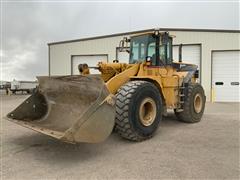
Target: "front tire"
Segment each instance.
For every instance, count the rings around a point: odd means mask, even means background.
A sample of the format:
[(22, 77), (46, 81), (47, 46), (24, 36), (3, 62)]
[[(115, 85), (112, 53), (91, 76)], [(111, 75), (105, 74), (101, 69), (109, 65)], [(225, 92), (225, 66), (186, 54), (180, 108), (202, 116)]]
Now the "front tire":
[(178, 120), (188, 123), (195, 123), (200, 121), (204, 112), (205, 107), (206, 97), (204, 93), (204, 89), (203, 88), (200, 84), (196, 83), (197, 84), (189, 84), (187, 91), (187, 92), (185, 95), (185, 101), (183, 107), (183, 111), (181, 112), (177, 112), (175, 109), (175, 115), (177, 116)]
[(124, 85), (118, 90), (116, 104), (116, 120), (115, 118), (116, 125), (115, 127), (117, 132), (124, 138), (129, 140), (136, 141), (141, 141), (150, 138), (154, 133), (157, 129), (162, 118), (162, 100), (161, 95), (157, 87), (153, 84), (149, 82), (145, 81), (130, 81)]

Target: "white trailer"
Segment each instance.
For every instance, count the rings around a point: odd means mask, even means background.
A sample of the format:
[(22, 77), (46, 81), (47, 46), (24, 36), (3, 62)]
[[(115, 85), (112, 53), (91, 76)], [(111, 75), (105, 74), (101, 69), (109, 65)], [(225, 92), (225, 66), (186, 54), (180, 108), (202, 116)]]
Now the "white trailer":
[(24, 92), (24, 91), (28, 93), (32, 93), (37, 86), (38, 86), (38, 82), (36, 81), (19, 81), (13, 80), (11, 83), (11, 89), (10, 87), (11, 92), (15, 94), (18, 91)]

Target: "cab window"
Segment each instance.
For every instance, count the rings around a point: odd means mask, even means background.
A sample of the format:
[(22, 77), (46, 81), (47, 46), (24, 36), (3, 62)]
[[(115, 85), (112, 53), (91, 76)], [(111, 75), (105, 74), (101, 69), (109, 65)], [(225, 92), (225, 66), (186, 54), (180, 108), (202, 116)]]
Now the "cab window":
[(147, 56), (151, 57), (152, 61), (152, 65), (156, 65), (156, 44), (157, 43), (153, 42), (149, 44), (148, 47), (147, 52)]

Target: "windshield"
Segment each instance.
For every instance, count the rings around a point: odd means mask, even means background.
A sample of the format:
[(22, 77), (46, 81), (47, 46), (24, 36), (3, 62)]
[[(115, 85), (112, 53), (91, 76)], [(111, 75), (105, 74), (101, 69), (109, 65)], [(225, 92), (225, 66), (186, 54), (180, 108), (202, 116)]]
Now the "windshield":
[(128, 63), (133, 64), (146, 61), (147, 56), (151, 58), (152, 65), (158, 65), (171, 64), (172, 62), (172, 38), (169, 37), (165, 38), (162, 35), (159, 39), (159, 42), (157, 43), (159, 47), (157, 49), (156, 46), (156, 36), (155, 38), (151, 35), (142, 35), (140, 36), (136, 36), (131, 38), (130, 51), (130, 59)]
[(145, 61), (147, 56), (151, 56), (152, 57), (155, 53), (155, 39), (150, 35), (143, 35), (141, 36), (132, 37), (131, 39), (130, 52), (130, 64), (133, 64), (137, 62), (141, 62)]

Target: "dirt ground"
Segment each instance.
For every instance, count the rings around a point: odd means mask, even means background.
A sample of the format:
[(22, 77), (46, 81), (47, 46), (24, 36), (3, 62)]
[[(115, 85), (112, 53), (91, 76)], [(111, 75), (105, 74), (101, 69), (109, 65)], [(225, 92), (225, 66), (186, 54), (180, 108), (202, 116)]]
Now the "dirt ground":
[(114, 132), (105, 142), (98, 144), (90, 144), (82, 143), (77, 145), (67, 144), (25, 128), (19, 126), (3, 119), (3, 116), (23, 101), (28, 95), (15, 95), (9, 96), (1, 95), (1, 101), (2, 105), (1, 110), (1, 155), (2, 179), (160, 179), (158, 178), (171, 179), (175, 178), (182, 179), (188, 179), (192, 178), (197, 179), (239, 179), (239, 104), (235, 103), (207, 103), (205, 113), (201, 122), (196, 124), (188, 124), (177, 121), (173, 113), (163, 120), (158, 130), (152, 139), (139, 143), (130, 142), (121, 138)]

